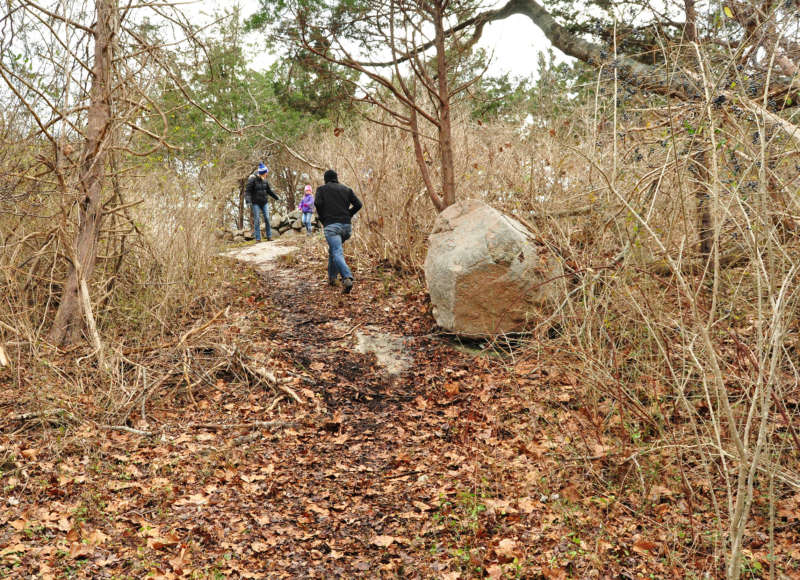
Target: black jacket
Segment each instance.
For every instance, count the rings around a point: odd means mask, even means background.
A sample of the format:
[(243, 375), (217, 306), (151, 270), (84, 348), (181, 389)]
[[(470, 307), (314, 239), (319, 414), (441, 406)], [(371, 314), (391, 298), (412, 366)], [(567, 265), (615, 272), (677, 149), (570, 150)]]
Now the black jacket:
[(266, 204), (268, 200), (267, 197), (269, 195), (277, 201), (279, 198), (272, 190), (267, 180), (261, 178), (255, 175), (251, 175), (248, 179), (245, 189), (245, 199), (247, 203), (254, 203), (258, 205), (262, 205)]
[(351, 224), (351, 218), (362, 208), (362, 202), (358, 199), (353, 190), (337, 181), (329, 181), (317, 189), (315, 197), (315, 205), (319, 219), (324, 226), (336, 223)]

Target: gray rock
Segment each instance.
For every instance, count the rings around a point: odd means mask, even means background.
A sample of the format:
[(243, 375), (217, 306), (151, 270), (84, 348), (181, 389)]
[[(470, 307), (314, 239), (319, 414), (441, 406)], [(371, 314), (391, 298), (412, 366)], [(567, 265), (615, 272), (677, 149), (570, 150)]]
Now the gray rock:
[(524, 225), (479, 201), (468, 200), (452, 205), (438, 216), (431, 234), (424, 269), (436, 321), (443, 329), (465, 337), (478, 337), (525, 331), (540, 315), (541, 309), (561, 293), (561, 264), (545, 245), (537, 240)]
[(287, 218), (291, 221), (300, 219), (303, 213), (299, 210), (294, 210), (288, 214)]
[(293, 220), (291, 224), (291, 228), (294, 230), (299, 230), (303, 228), (304, 227), (301, 221), (299, 220)]
[(241, 242), (245, 241), (245, 237), (237, 234), (238, 235), (234, 235), (232, 239), (235, 242)]
[(272, 228), (278, 228), (283, 220), (282, 216), (278, 214), (273, 214), (270, 220), (270, 224)]
[(233, 241), (234, 239), (234, 235), (232, 232), (226, 231), (225, 233), (224, 231), (223, 239), (227, 241)]

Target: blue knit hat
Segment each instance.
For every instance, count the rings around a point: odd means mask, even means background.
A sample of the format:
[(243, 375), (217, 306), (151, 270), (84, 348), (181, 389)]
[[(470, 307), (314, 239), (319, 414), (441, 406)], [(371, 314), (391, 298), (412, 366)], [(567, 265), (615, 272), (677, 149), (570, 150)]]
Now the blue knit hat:
[(269, 170), (268, 169), (263, 163), (260, 163), (257, 170), (258, 174), (264, 174), (268, 173)]

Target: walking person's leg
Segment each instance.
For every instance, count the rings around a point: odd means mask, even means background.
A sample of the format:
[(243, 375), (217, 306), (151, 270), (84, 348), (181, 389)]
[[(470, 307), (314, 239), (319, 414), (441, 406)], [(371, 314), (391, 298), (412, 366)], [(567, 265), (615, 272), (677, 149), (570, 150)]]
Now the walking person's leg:
[(324, 232), (326, 240), (329, 246), (329, 255), (328, 270), (329, 280), (335, 280), (338, 274), (343, 278), (353, 277), (344, 259), (342, 244), (342, 239), (341, 224), (331, 224), (324, 227)]
[(334, 224), (323, 227), (324, 235), (329, 248), (328, 255), (328, 281), (330, 285), (335, 285), (339, 272), (338, 265), (334, 257), (337, 252), (341, 252), (341, 238), (338, 233), (338, 231)]
[(350, 237), (351, 229), (349, 225), (345, 224), (330, 224), (324, 228), (325, 236), (329, 246), (329, 257), (328, 268), (329, 282), (336, 279), (337, 275), (341, 275), (343, 282), (343, 291), (348, 294), (352, 286), (352, 274), (344, 258), (342, 242)]
[(265, 203), (263, 207), (264, 213), (266, 236), (267, 241), (271, 241), (272, 237), (271, 225), (270, 220), (270, 216), (269, 203)]
[(352, 232), (352, 228), (350, 224), (341, 224), (340, 231), (342, 242), (342, 254), (341, 258), (344, 265), (347, 275), (344, 274), (344, 270), (342, 270), (343, 284), (343, 292), (347, 294), (351, 291), (353, 284), (353, 279), (352, 274), (344, 258), (343, 249), (343, 245), (351, 236)]
[(255, 241), (259, 242), (261, 241), (260, 216), (259, 214), (260, 210), (260, 206), (257, 203), (252, 203), (253, 225)]

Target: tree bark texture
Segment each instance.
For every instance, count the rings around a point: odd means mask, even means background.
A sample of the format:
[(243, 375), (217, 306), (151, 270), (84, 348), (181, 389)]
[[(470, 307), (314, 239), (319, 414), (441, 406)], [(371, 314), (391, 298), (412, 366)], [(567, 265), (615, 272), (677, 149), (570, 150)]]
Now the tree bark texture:
[(710, 256), (713, 244), (713, 220), (710, 205), (709, 175), (705, 150), (698, 150), (692, 156), (693, 167), (691, 172), (695, 175), (696, 184), (695, 193), (697, 222), (699, 239), (698, 250), (700, 257), (706, 259)]
[(442, 199), (444, 208), (448, 207), (454, 203), (456, 199), (452, 135), (451, 106), (450, 90), (448, 82), (447, 57), (445, 42), (443, 3), (439, 3), (436, 8), (435, 22), (436, 32), (435, 36), (437, 57), (437, 74), (439, 106), (439, 143), (441, 160), (442, 180)]
[(78, 228), (72, 251), (71, 260), (61, 298), (48, 338), (54, 345), (63, 346), (80, 340), (84, 325), (83, 309), (81, 305), (80, 291), (81, 281), (90, 278), (95, 266), (99, 234), (103, 216), (102, 202), (107, 146), (111, 124), (111, 77), (114, 39), (117, 23), (116, 0), (96, 0), (97, 20), (92, 31), (94, 39), (94, 58), (86, 134), (77, 187), (80, 195)]
[(239, 180), (239, 198), (238, 205), (237, 224), (237, 228), (240, 230), (244, 228), (245, 195), (245, 189), (247, 178), (243, 178)]

